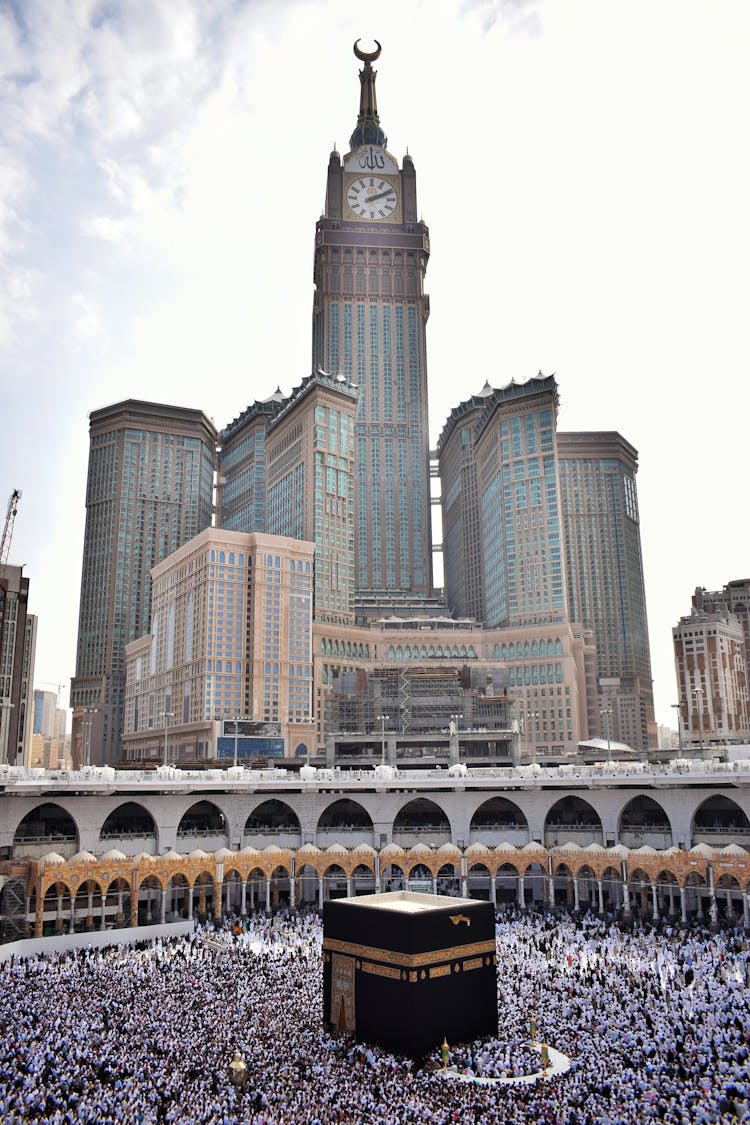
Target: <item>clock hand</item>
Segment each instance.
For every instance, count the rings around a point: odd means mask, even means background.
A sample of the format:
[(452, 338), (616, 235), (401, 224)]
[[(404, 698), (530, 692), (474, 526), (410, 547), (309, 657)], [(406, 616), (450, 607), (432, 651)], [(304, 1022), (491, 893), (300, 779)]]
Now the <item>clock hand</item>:
[(367, 202), (370, 203), (374, 202), (392, 193), (393, 193), (394, 189), (390, 188), (380, 192), (368, 198)]

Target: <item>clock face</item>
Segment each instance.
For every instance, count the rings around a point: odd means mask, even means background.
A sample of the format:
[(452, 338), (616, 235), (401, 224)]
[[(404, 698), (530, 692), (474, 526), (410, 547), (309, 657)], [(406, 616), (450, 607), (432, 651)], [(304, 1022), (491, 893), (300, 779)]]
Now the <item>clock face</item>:
[(353, 181), (349, 186), (346, 192), (347, 205), (356, 217), (369, 221), (381, 221), (388, 218), (396, 208), (398, 201), (397, 189), (390, 180), (377, 176), (365, 176)]

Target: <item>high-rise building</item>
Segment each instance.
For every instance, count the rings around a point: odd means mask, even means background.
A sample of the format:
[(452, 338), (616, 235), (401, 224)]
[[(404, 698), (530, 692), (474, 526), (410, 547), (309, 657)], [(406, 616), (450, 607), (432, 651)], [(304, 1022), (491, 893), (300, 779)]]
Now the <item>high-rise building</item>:
[[(540, 374), (524, 383), (512, 382), (486, 396), (486, 405), (474, 435), (483, 573), (485, 624), (489, 627), (514, 627), (568, 622), (555, 436), (558, 400), (557, 385), (553, 376), (544, 377)], [(452, 563), (450, 557), (445, 557), (446, 571)]]
[(482, 391), (456, 406), (446, 422), (438, 443), (438, 467), (441, 480), (442, 506), (442, 530), (445, 598), (453, 613), (483, 622), (485, 617), (483, 555), (474, 436), (494, 389), (486, 382)]
[(696, 588), (692, 600), (693, 610), (711, 612), (729, 612), (735, 615), (742, 626), (746, 661), (750, 663), (750, 579), (729, 581), (720, 591), (709, 591), (701, 587)]
[(153, 568), (153, 623), (151, 633), (126, 646), (127, 677), (124, 746), (128, 760), (169, 758), (184, 763), (214, 758), (220, 733), (227, 720), (249, 724), (248, 730), (278, 735), (279, 744), (291, 754), (307, 755), (314, 740), (312, 717), (312, 599), (313, 545), (300, 539), (208, 528)]
[(267, 528), (269, 533), (313, 542), (315, 546), (314, 612), (316, 620), (344, 623), (353, 621), (352, 602), (354, 571), (354, 435), (357, 392), (343, 377), (333, 378), (320, 372), (305, 378), (269, 427), (266, 443), (267, 459)]
[(743, 628), (738, 616), (718, 604), (707, 609), (695, 608), (672, 629), (683, 745), (704, 749), (721, 744), (749, 741), (750, 737), (750, 708)]
[(324, 213), (316, 225), (314, 264), (313, 366), (358, 385), (359, 398), (356, 422), (355, 534), (355, 587), (369, 600), (389, 591), (405, 591), (417, 598), (431, 593), (432, 569), (429, 444), (425, 328), (430, 306), (423, 285), (429, 254), (429, 232), (418, 216), (415, 169), (411, 156), (405, 156), (401, 167), (387, 148), (377, 109), (373, 63), (381, 49), (367, 54), (355, 46), (355, 53), (362, 61), (359, 116), (345, 156), (334, 150), (329, 159)]
[(76, 668), (71, 687), (71, 704), (74, 714), (73, 744), (93, 763), (109, 763), (121, 758), (125, 687), (125, 645), (149, 630), (151, 623), (151, 568), (212, 522), (216, 430), (207, 417), (197, 410), (129, 400), (93, 412), (90, 416), (90, 446)]
[(217, 502), (216, 525), (228, 530), (246, 533), (266, 531), (266, 428), (287, 400), (278, 389), (268, 400), (254, 402), (220, 433), (217, 457)]
[(5, 565), (3, 576), (3, 613), (0, 634), (0, 764), (23, 765), (28, 764), (31, 732), (33, 724), (33, 678), (36, 640), (37, 618), (28, 612), (29, 582), (20, 566)]
[(33, 727), (33, 733), (48, 739), (57, 738), (57, 723), (58, 697), (56, 693), (35, 688), (33, 695), (34, 704)]
[(597, 693), (592, 699), (591, 727), (602, 736), (619, 741), (642, 753), (657, 746), (636, 482), (638, 452), (617, 432), (557, 432), (557, 444), (569, 618), (593, 631), (597, 652)]

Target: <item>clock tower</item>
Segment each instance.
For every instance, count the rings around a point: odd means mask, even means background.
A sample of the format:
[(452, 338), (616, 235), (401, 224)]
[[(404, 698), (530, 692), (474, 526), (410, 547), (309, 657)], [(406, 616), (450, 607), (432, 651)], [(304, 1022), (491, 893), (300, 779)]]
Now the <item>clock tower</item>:
[(316, 227), (314, 264), (313, 367), (357, 385), (359, 391), (355, 430), (354, 488), (355, 492), (354, 581), (355, 601), (391, 606), (395, 596), (408, 603), (429, 595), (432, 589), (432, 553), (426, 352), (425, 331), (430, 302), (423, 289), (429, 253), (429, 228), (418, 219), (414, 162), (407, 153), (401, 165), (389, 151), (377, 110), (374, 62), (380, 55), (380, 43), (373, 52), (362, 51), (356, 42), (353, 53), (362, 61), (359, 114), (346, 156), (334, 151), (329, 158), (325, 210)]

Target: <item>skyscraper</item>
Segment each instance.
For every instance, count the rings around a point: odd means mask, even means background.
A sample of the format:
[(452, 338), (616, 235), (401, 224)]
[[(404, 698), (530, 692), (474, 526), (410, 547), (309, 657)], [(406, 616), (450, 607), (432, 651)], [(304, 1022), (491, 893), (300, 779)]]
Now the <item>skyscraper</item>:
[(474, 437), (484, 576), (485, 622), (489, 627), (513, 627), (568, 622), (567, 612), (555, 438), (558, 400), (557, 385), (553, 376), (540, 375), (523, 383), (513, 382), (486, 397), (486, 405)]
[(597, 652), (598, 718), (592, 725), (604, 736), (624, 742), (640, 752), (656, 748), (656, 732), (636, 484), (637, 452), (618, 432), (557, 433), (557, 443), (570, 619), (594, 631)]
[(151, 611), (150, 568), (211, 524), (216, 432), (209, 419), (198, 410), (128, 400), (90, 414), (90, 445), (76, 671), (71, 687), (71, 704), (74, 714), (73, 746), (81, 746), (86, 740), (92, 762), (105, 763), (120, 759), (125, 685), (125, 645), (149, 630)]
[(271, 534), (309, 541), (315, 543), (314, 613), (317, 620), (345, 624), (353, 622), (352, 601), (354, 565), (354, 501), (353, 497), (354, 421), (358, 392), (342, 377), (332, 378), (322, 373), (307, 376), (269, 427), (266, 440), (267, 462), (267, 530)]
[(355, 45), (355, 54), (365, 64), (360, 72), (360, 107), (348, 154), (342, 158), (334, 149), (329, 158), (324, 216), (316, 224), (314, 267), (313, 367), (357, 384), (360, 393), (356, 422), (355, 585), (358, 591), (376, 600), (379, 592), (406, 591), (417, 597), (431, 593), (432, 581), (427, 384), (425, 328), (430, 306), (423, 285), (429, 254), (429, 229), (418, 219), (415, 170), (411, 156), (405, 156), (401, 167), (389, 150), (378, 116), (373, 65), (381, 48), (367, 54)]
[(29, 579), (24, 576), (22, 566), (6, 565), (3, 574), (4, 610), (0, 640), (0, 764), (21, 765), (28, 763), (28, 754), (33, 721), (33, 682), (37, 621), (35, 616), (28, 613)]
[(313, 545), (300, 539), (208, 528), (162, 561), (153, 569), (153, 624), (151, 632), (128, 646), (124, 744), (126, 758), (188, 762), (214, 757), (221, 722), (243, 718), (257, 731), (276, 732), (292, 753), (308, 753), (314, 734), (312, 719), (312, 594)]

